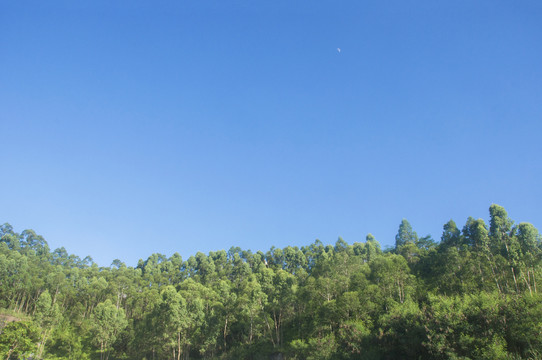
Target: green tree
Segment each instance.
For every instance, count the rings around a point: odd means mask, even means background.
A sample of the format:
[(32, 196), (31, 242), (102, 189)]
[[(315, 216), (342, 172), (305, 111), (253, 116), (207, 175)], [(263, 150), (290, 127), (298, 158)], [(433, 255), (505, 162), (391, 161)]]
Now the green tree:
[[(407, 262), (404, 257), (393, 254), (389, 254), (391, 255), (379, 257), (369, 264), (371, 269), (370, 278), (378, 287), (380, 292), (385, 300), (393, 300), (402, 304), (414, 291), (413, 282), (413, 277), (410, 272)], [(383, 305), (386, 305), (386, 301)]]
[(542, 258), (542, 253), (540, 235), (535, 227), (529, 223), (523, 222), (519, 224), (517, 231), (517, 239), (522, 255), (521, 262), (523, 270), (521, 276), (525, 285), (529, 289), (530, 294), (537, 293), (537, 279), (540, 269), (540, 265)]
[(160, 335), (165, 347), (171, 351), (172, 359), (176, 359), (179, 360), (181, 357), (183, 341), (183, 333), (188, 325), (186, 300), (177, 292), (173, 286), (169, 285), (162, 291), (160, 304), (156, 307), (156, 317), (158, 321), (158, 326), (160, 330)]
[(0, 354), (8, 360), (12, 357), (15, 358), (23, 358), (32, 353), (36, 350), (39, 337), (39, 331), (34, 324), (28, 321), (15, 321), (7, 324), (5, 327), (1, 329), (0, 338)]
[(422, 321), (422, 312), (416, 302), (410, 299), (406, 299), (402, 304), (395, 302), (390, 303), (388, 311), (378, 318), (378, 324), (381, 335), (378, 341), (380, 346), (381, 352), (387, 357), (395, 359), (415, 359), (424, 358), (425, 351), (421, 344), (425, 337), (425, 333)]
[[(489, 237), (491, 241), (490, 248), (495, 256), (501, 256), (506, 260), (507, 266), (510, 271), (514, 285), (513, 291), (519, 293), (520, 291), (518, 281), (518, 271), (520, 271), (521, 254), (518, 242), (512, 231), (513, 221), (509, 218), (507, 213), (503, 207), (495, 204), (492, 204), (489, 209), (490, 215)], [(505, 275), (501, 283), (505, 284), (507, 289), (509, 288), (508, 284), (508, 280)]]
[(463, 229), (463, 234), (466, 243), (473, 249), (477, 263), (477, 272), (479, 276), (479, 283), (482, 288), (488, 290), (493, 290), (493, 289), (486, 280), (491, 280), (495, 283), (497, 291), (501, 292), (503, 291), (502, 284), (499, 280), (496, 262), (490, 247), (490, 239), (487, 227), (483, 219), (476, 220), (471, 217), (469, 217), (466, 224)]
[(412, 227), (409, 222), (404, 218), (399, 226), (398, 232), (395, 238), (396, 244), (395, 248), (397, 249), (401, 246), (411, 243), (415, 244), (418, 240), (418, 236), (415, 231), (413, 231)]
[(127, 325), (127, 323), (123, 309), (117, 309), (109, 299), (104, 302), (98, 304), (94, 310), (92, 320), (93, 327), (92, 325), (95, 340), (100, 347), (100, 359), (109, 359), (110, 346), (116, 339), (120, 331), (122, 331)]
[(51, 336), (50, 343), (47, 348), (45, 359), (49, 359), (86, 360), (90, 360), (90, 352), (85, 346), (86, 343), (80, 333), (81, 329), (73, 324), (71, 324), (69, 319), (64, 319), (55, 329)]
[(449, 220), (443, 227), (443, 233), (441, 237), (440, 248), (445, 249), (452, 247), (458, 248), (461, 244), (461, 231), (457, 227), (456, 223), (452, 220)]
[(54, 303), (53, 302), (49, 293), (46, 289), (40, 296), (36, 304), (36, 308), (34, 318), (36, 322), (41, 329), (41, 335), (40, 342), (38, 346), (38, 357), (41, 358), (46, 344), (49, 337), (57, 324), (61, 321), (62, 317), (58, 304)]

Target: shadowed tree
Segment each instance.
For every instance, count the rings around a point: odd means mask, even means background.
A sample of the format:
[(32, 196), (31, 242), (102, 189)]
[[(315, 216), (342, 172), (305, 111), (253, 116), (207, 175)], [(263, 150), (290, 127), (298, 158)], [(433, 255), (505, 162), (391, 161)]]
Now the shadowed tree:
[(172, 358), (179, 360), (181, 357), (183, 341), (184, 332), (187, 327), (187, 307), (185, 299), (177, 292), (173, 286), (169, 285), (162, 291), (160, 303), (156, 309), (157, 314), (155, 315), (158, 320), (158, 326), (160, 330), (160, 336), (162, 337), (164, 345), (171, 350)]
[(125, 328), (127, 324), (125, 317), (124, 310), (122, 309), (118, 309), (109, 299), (104, 302), (98, 304), (94, 310), (92, 319), (93, 329), (95, 340), (100, 346), (100, 359), (109, 359), (110, 346), (116, 339), (119, 332)]

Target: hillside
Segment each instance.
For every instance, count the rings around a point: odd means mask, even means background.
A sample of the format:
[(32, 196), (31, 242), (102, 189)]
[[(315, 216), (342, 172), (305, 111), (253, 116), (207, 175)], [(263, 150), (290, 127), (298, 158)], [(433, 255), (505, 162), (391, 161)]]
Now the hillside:
[[(538, 291), (542, 277), (542, 248), (540, 235), (532, 224), (513, 222), (501, 206), (491, 204), (489, 225), (482, 219), (469, 218), (461, 229), (451, 220), (445, 224), (438, 244), (430, 237), (419, 237), (406, 219), (399, 224), (395, 248), (384, 250), (370, 233), (364, 242), (349, 244), (340, 238), (333, 246), (317, 241), (303, 247), (272, 248), (264, 253), (237, 248), (197, 254), (184, 259), (177, 253), (169, 256), (153, 254), (132, 268), (116, 259), (110, 267), (100, 267), (90, 259), (68, 254), (63, 248), (51, 251), (45, 239), (29, 229), (18, 233), (8, 224), (0, 226), (0, 308), (8, 309), (0, 318), (5, 325), (0, 336), (0, 355), (23, 356), (27, 352), (44, 359), (267, 359), (271, 357), (290, 359), (487, 359), (539, 358), (542, 354), (542, 296)], [(26, 349), (14, 351), (14, 339), (20, 342), (28, 338)]]

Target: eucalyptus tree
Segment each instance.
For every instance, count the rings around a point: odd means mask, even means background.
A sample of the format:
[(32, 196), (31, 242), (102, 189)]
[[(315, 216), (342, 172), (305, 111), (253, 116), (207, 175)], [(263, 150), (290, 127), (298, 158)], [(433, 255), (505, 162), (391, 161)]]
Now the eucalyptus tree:
[(118, 335), (127, 325), (127, 323), (123, 309), (118, 309), (108, 298), (106, 301), (98, 304), (93, 311), (92, 322), (92, 329), (94, 336), (94, 338), (100, 350), (100, 360), (106, 360), (109, 358), (110, 346), (116, 339)]
[(264, 318), (265, 314), (264, 310), (267, 305), (268, 299), (261, 286), (255, 274), (251, 274), (249, 278), (248, 278), (244, 287), (243, 295), (245, 299), (242, 311), (249, 317), (249, 325), (247, 326), (248, 332), (248, 343), (252, 344), (256, 338), (261, 337), (265, 331), (265, 325)]
[[(489, 209), (490, 215), (489, 238), (490, 236), (490, 248), (495, 256), (502, 256), (509, 270), (514, 284), (514, 291), (518, 293), (520, 292), (517, 278), (521, 259), (521, 250), (516, 238), (513, 233), (513, 221), (508, 217), (507, 213), (503, 207), (495, 204), (492, 204)], [(508, 289), (509, 289), (507, 276), (503, 268), (503, 278), (502, 282), (506, 284)]]
[(37, 302), (34, 317), (35, 321), (41, 330), (41, 334), (40, 341), (38, 345), (38, 358), (41, 358), (47, 342), (52, 332), (56, 326), (62, 319), (62, 314), (58, 305), (52, 299), (48, 291), (46, 289), (40, 296)]
[(382, 305), (387, 306), (388, 300), (392, 300), (397, 302), (402, 303), (414, 293), (414, 278), (411, 274), (407, 262), (404, 257), (394, 254), (379, 257), (369, 264), (371, 270), (370, 275), (370, 280), (378, 286)]
[(4, 223), (4, 224), (0, 226), (0, 244), (5, 243), (10, 250), (20, 251), (21, 247), (20, 235), (13, 231), (13, 227), (8, 223)]
[(395, 248), (397, 249), (400, 247), (409, 243), (413, 243), (415, 244), (418, 240), (418, 236), (415, 231), (414, 232), (411, 225), (406, 219), (402, 219), (401, 223), (399, 226), (398, 232), (395, 238)]
[(490, 245), (491, 240), (490, 239), (488, 229), (483, 219), (476, 220), (471, 217), (469, 217), (463, 229), (463, 234), (465, 241), (473, 250), (475, 254), (477, 262), (477, 272), (479, 276), (479, 280), (478, 281), (482, 289), (488, 290), (492, 289), (487, 280), (489, 279), (493, 281), (498, 292), (502, 293), (503, 291), (502, 282), (499, 281), (496, 264)]
[(275, 347), (281, 347), (284, 343), (284, 332), (285, 324), (288, 324), (294, 314), (295, 297), (297, 286), (295, 276), (282, 269), (278, 269), (275, 273), (273, 279), (272, 289), (271, 293), (266, 294), (268, 298), (268, 311), (271, 316), (274, 329), (272, 336), (272, 342)]
[(42, 236), (37, 234), (32, 230), (24, 230), (21, 234), (21, 244), (24, 250), (23, 251), (27, 254), (32, 253), (38, 255), (49, 255), (49, 247), (47, 242)]
[(541, 266), (542, 258), (541, 238), (537, 229), (532, 224), (523, 222), (518, 225), (516, 236), (521, 256), (519, 263), (521, 270), (521, 277), (530, 294), (537, 293), (537, 277), (540, 277), (542, 268)]
[[(183, 353), (189, 354), (192, 347), (196, 348), (200, 353), (200, 345), (203, 345), (208, 340), (202, 332), (206, 329), (206, 315), (213, 304), (208, 304), (212, 301), (213, 296), (205, 286), (189, 278), (182, 282), (180, 285), (179, 295), (184, 299), (186, 304), (185, 325), (183, 331), (183, 336), (182, 340)], [(204, 353), (207, 349), (202, 349)]]
[(453, 248), (458, 248), (462, 245), (461, 233), (456, 224), (453, 220), (449, 220), (443, 227), (443, 231), (440, 242), (439, 246), (439, 250), (442, 251), (448, 248), (455, 247)]
[(154, 315), (158, 321), (157, 326), (159, 330), (159, 335), (163, 345), (167, 349), (166, 353), (172, 354), (172, 360), (181, 358), (183, 342), (187, 340), (185, 331), (188, 326), (187, 306), (186, 301), (176, 290), (173, 286), (169, 285), (164, 288), (161, 294), (161, 301), (155, 309)]
[(220, 300), (217, 304), (217, 309), (219, 312), (219, 319), (221, 327), (221, 336), (222, 350), (225, 351), (228, 349), (228, 338), (233, 323), (237, 321), (237, 301), (238, 303), (237, 295), (233, 289), (232, 283), (226, 279), (221, 279), (214, 285), (214, 290), (218, 295)]

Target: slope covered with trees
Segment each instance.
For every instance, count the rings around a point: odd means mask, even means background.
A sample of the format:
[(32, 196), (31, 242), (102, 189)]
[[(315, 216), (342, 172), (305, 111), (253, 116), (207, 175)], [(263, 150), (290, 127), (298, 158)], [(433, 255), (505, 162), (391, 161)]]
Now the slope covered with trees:
[(542, 277), (541, 238), (536, 228), (528, 223), (514, 223), (501, 206), (491, 205), (489, 225), (481, 219), (469, 218), (461, 229), (451, 220), (445, 223), (439, 244), (429, 237), (418, 237), (406, 219), (401, 222), (396, 238), (396, 247), (384, 251), (370, 233), (364, 242), (349, 244), (340, 238), (333, 247), (317, 241), (305, 247), (272, 248), (265, 253), (235, 248), (191, 256), (185, 260), (177, 253), (168, 258), (161, 254), (153, 254), (134, 268), (115, 260), (110, 267), (100, 267), (88, 257), (84, 259), (68, 254), (62, 247), (51, 252), (44, 238), (29, 229), (17, 234), (8, 223), (0, 226), (0, 358), (15, 359), (30, 354), (39, 359), (297, 359), (513, 359), (542, 357), (542, 295), (538, 292)]

